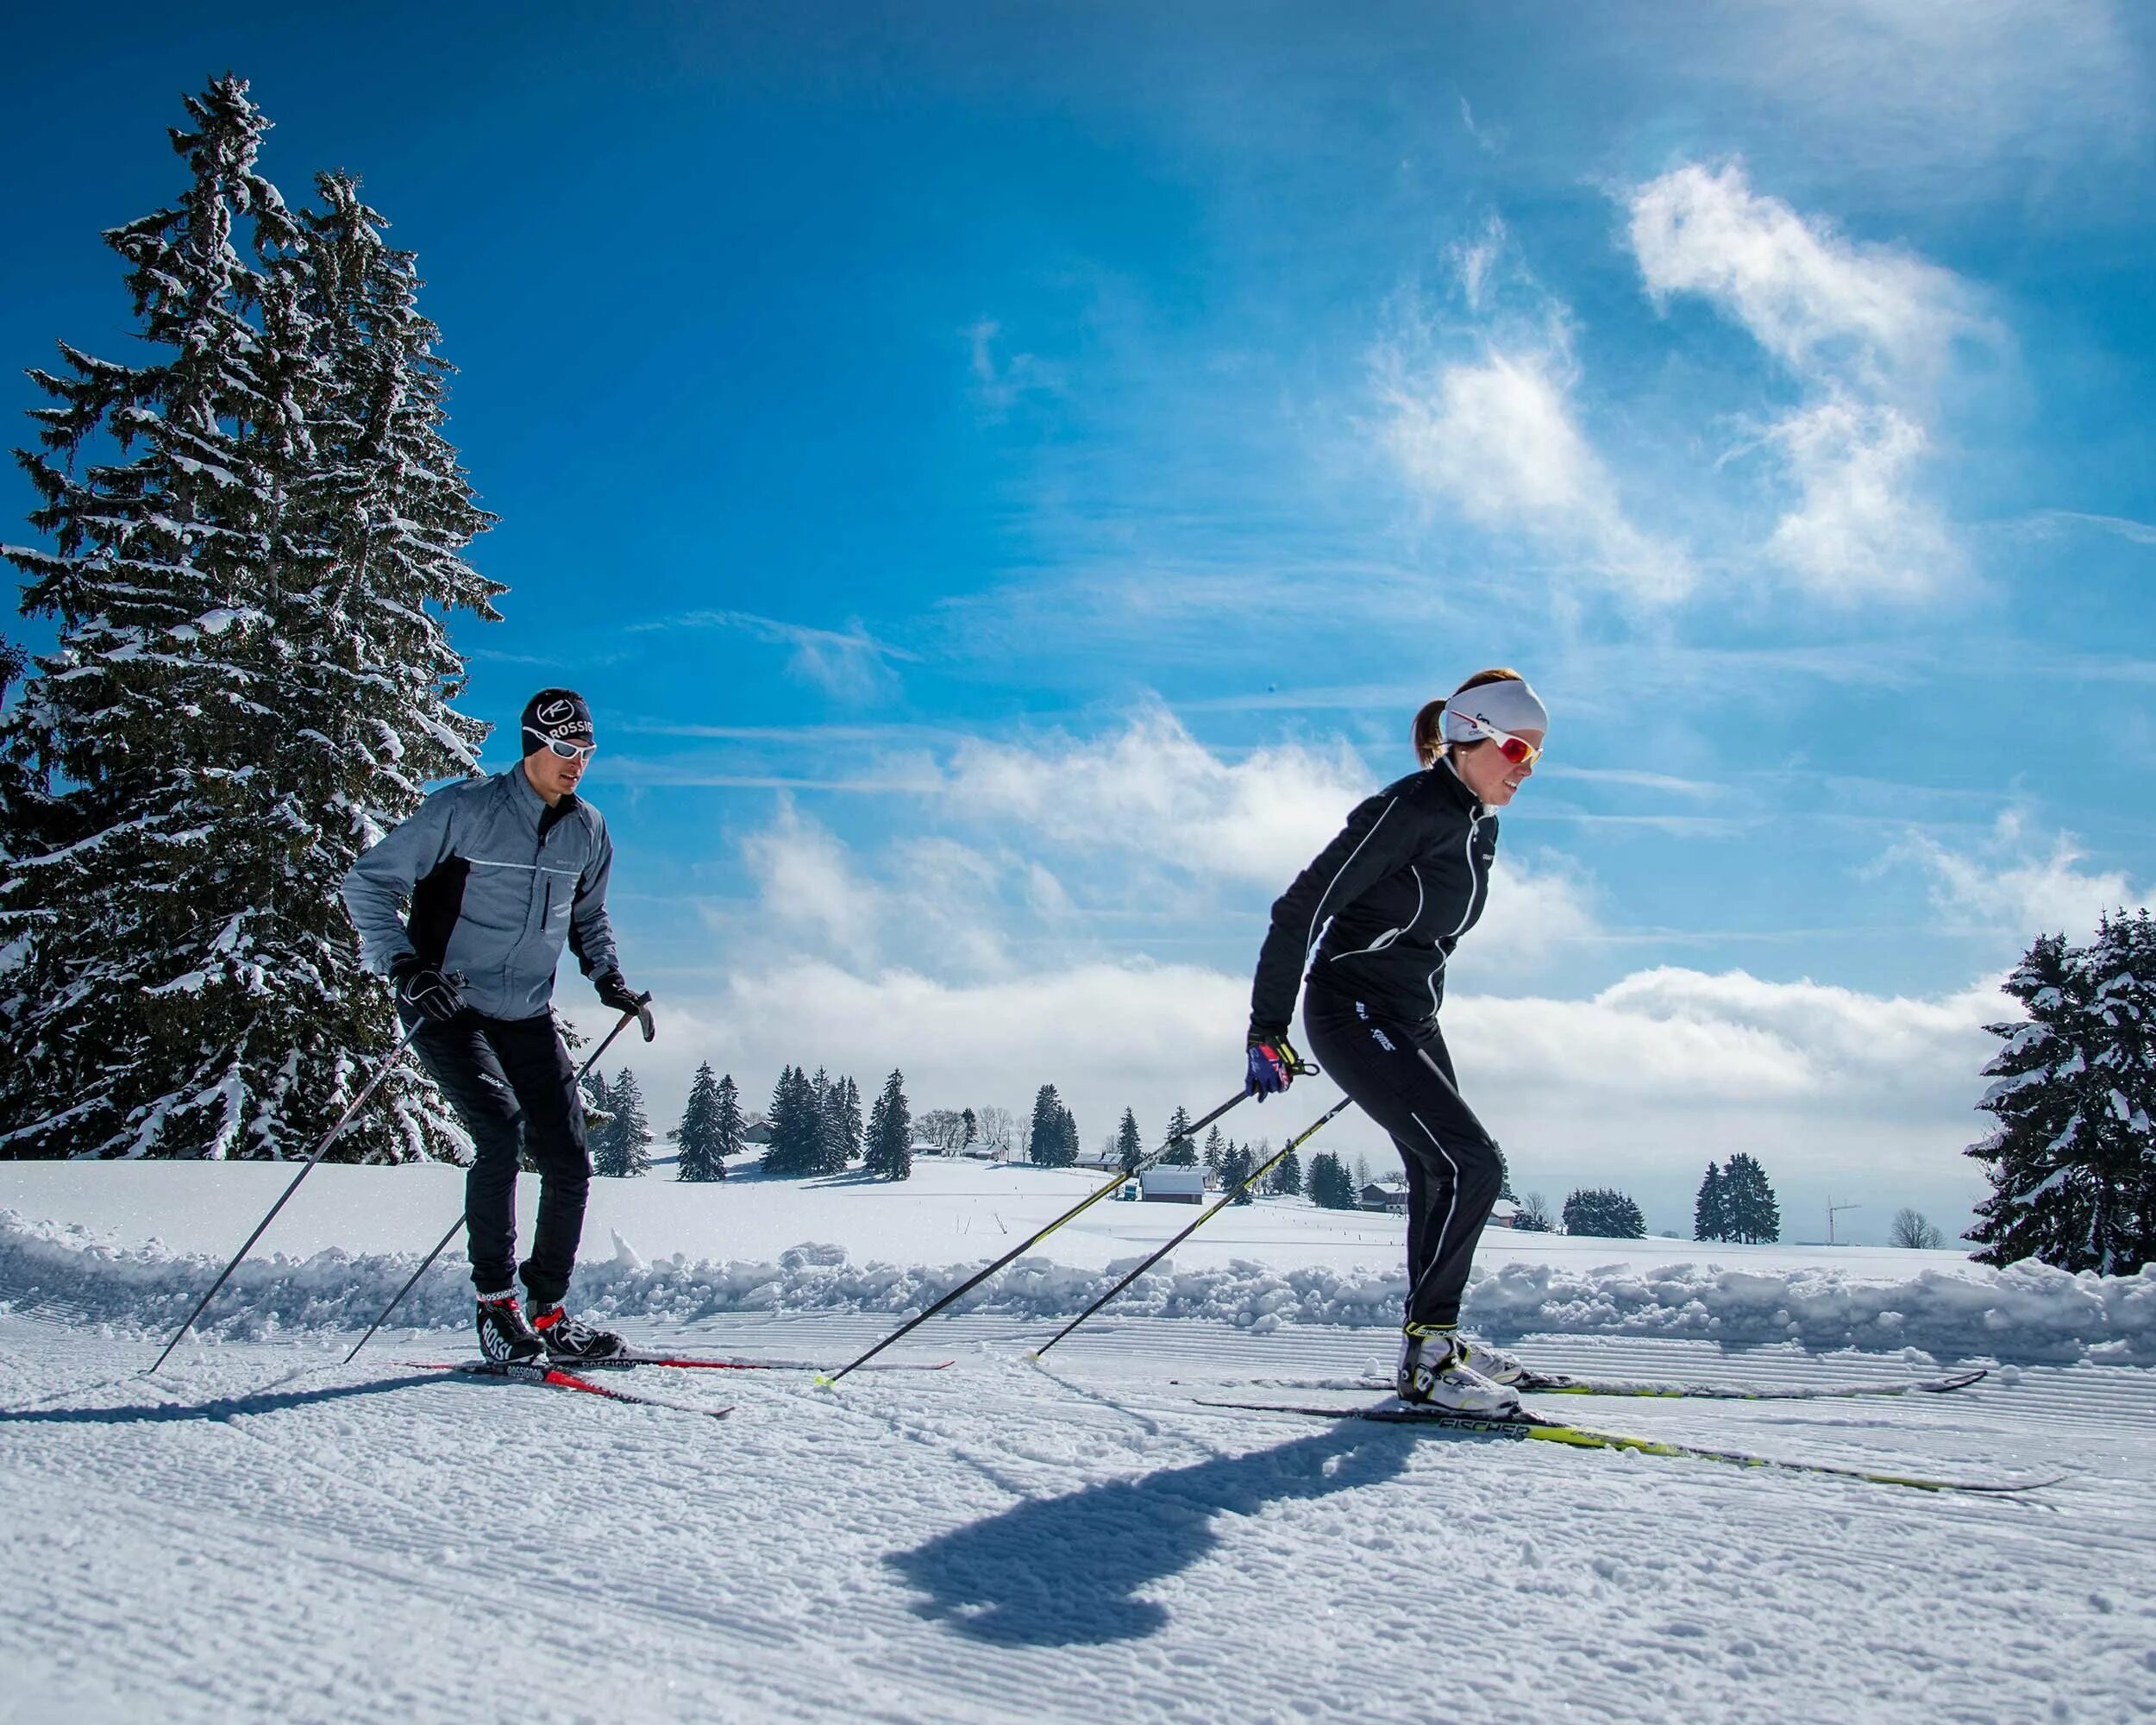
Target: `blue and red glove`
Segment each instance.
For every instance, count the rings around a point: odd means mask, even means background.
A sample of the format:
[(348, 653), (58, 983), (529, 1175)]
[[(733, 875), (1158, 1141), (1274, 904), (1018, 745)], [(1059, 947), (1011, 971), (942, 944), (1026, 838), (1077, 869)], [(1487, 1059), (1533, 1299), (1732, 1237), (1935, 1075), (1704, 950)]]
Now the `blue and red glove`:
[(1294, 1050), (1285, 1030), (1253, 1027), (1248, 1037), (1245, 1095), (1255, 1095), (1261, 1103), (1269, 1096), (1285, 1092), (1296, 1076), (1312, 1075), (1317, 1071)]

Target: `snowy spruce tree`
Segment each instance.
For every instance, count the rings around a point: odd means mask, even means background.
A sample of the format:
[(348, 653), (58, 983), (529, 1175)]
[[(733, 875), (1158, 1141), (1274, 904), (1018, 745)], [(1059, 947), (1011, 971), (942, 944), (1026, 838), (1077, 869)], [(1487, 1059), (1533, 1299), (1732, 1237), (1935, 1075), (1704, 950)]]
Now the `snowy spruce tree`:
[[(51, 404), (35, 411), (38, 448), (19, 455), (40, 499), (30, 524), (52, 546), (4, 549), (26, 579), (22, 608), (59, 625), (0, 738), (28, 793), (11, 799), (9, 856), (0, 866), (1, 1156), (285, 1157), (309, 1151), (387, 1052), (395, 1033), (385, 987), (361, 973), (336, 886), (360, 850), (417, 806), (424, 782), (469, 769), (485, 728), (450, 709), (463, 674), (438, 614), (458, 605), (490, 618), (494, 593), (460, 557), (486, 524), (442, 432), (447, 367), (435, 359), (408, 258), (379, 245), (379, 219), (356, 204), (297, 218), (254, 165), (267, 122), (231, 77), (186, 103), (191, 127), (172, 134), (191, 179), (176, 203), (107, 234), (126, 267), (145, 362), (115, 364), (62, 344), (60, 369), (31, 374)], [(340, 1158), (404, 1158), (453, 1153), (465, 1140), (416, 1068), (402, 1064), (336, 1147)]]
[(1136, 1173), (1143, 1159), (1144, 1145), (1138, 1122), (1133, 1110), (1127, 1107), (1118, 1126), (1113, 1151), (1119, 1165), (1125, 1173)]
[(1165, 1135), (1166, 1148), (1160, 1158), (1163, 1166), (1196, 1166), (1199, 1161), (1199, 1148), (1190, 1135), (1192, 1122), (1187, 1108), (1179, 1105), (1169, 1118)]
[(911, 1178), (912, 1121), (900, 1071), (892, 1071), (870, 1111), (866, 1134), (865, 1166), (868, 1171), (894, 1182)]
[(745, 1127), (736, 1087), (730, 1074), (722, 1080), (715, 1078), (708, 1061), (700, 1064), (692, 1083), (680, 1125), (669, 1135), (677, 1146), (677, 1180), (700, 1182), (723, 1180), (727, 1176), (726, 1158), (743, 1152)]
[(1626, 1239), (1645, 1238), (1646, 1230), (1644, 1214), (1634, 1200), (1615, 1189), (1581, 1189), (1569, 1195), (1561, 1211), (1564, 1231), (1568, 1234)]
[(1075, 1121), (1069, 1110), (1062, 1106), (1054, 1084), (1044, 1084), (1037, 1091), (1031, 1118), (1028, 1157), (1036, 1164), (1044, 1166), (1069, 1166), (1075, 1162), (1079, 1149)]
[(1299, 1152), (1288, 1151), (1275, 1167), (1269, 1181), (1269, 1189), (1276, 1195), (1301, 1196), (1305, 1190), (1304, 1173)]
[(763, 1172), (774, 1176), (800, 1176), (818, 1172), (822, 1154), (821, 1114), (809, 1078), (797, 1066), (786, 1066), (774, 1088), (768, 1114), (768, 1143), (761, 1164)]
[[(1244, 1145), (1231, 1145), (1224, 1153), (1219, 1176), (1221, 1186), (1232, 1192), (1249, 1178), (1256, 1164), (1255, 1154), (1250, 1146)], [(1233, 1201), (1238, 1204), (1247, 1204), (1252, 1201), (1252, 1195), (1246, 1191), (1238, 1194)]]
[(1695, 1197), (1694, 1239), (1697, 1241), (1721, 1241), (1727, 1239), (1727, 1219), (1723, 1177), (1720, 1169), (1710, 1159)]
[(2030, 1257), (2062, 1269), (2129, 1275), (2156, 1258), (2156, 922), (2143, 910), (2105, 917), (2091, 946), (2073, 947), (2061, 935), (2038, 938), (2004, 986), (2027, 1017), (1988, 1026), (2004, 1044), (1984, 1072), (1996, 1080), (1978, 1105), (1997, 1119), (1997, 1127), (1967, 1152), (1984, 1163), (1994, 1192), (1977, 1207), (1979, 1221), (1965, 1238), (1981, 1245), (1977, 1260), (2003, 1265)]
[(1357, 1208), (1357, 1195), (1351, 1173), (1335, 1152), (1319, 1151), (1313, 1156), (1308, 1179), (1308, 1193), (1313, 1202), (1320, 1208), (1347, 1210)]
[(1725, 1240), (1747, 1244), (1772, 1244), (1781, 1237), (1778, 1201), (1762, 1164), (1746, 1152), (1734, 1152), (1728, 1159), (1722, 1170), (1721, 1195)]
[(647, 1118), (640, 1087), (632, 1071), (624, 1067), (606, 1090), (605, 1102), (611, 1117), (594, 1138), (591, 1146), (594, 1174), (609, 1177), (636, 1177), (650, 1171), (649, 1146), (654, 1135)]

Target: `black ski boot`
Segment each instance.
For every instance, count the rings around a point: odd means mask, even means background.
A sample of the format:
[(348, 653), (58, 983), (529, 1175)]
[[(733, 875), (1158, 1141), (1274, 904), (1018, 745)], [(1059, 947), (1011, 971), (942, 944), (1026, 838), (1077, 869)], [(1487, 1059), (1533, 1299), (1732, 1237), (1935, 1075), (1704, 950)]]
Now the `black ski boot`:
[(619, 1334), (601, 1329), (567, 1313), (559, 1301), (545, 1304), (534, 1301), (530, 1307), (530, 1329), (553, 1362), (599, 1364), (627, 1352), (626, 1342)]
[(498, 1365), (526, 1365), (543, 1368), (549, 1362), (547, 1345), (526, 1319), (514, 1289), (478, 1296), (476, 1322), (480, 1352), (488, 1361)]

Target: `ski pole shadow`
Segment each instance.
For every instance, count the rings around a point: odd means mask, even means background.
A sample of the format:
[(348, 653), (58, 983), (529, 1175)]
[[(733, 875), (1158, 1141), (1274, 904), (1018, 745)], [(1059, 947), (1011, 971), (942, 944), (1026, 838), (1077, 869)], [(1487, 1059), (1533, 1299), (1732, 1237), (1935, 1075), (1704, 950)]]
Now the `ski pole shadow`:
[(1401, 1433), (1342, 1427), (1271, 1448), (1092, 1486), (1062, 1497), (1031, 1500), (937, 1537), (885, 1562), (929, 1598), (913, 1607), (915, 1614), (977, 1640), (1009, 1647), (1083, 1647), (1144, 1638), (1165, 1627), (1169, 1615), (1162, 1604), (1137, 1596), (1140, 1589), (1192, 1566), (1219, 1543), (1214, 1520), (1222, 1514), (1254, 1515), (1269, 1502), (1314, 1498), (1384, 1482), (1401, 1472), (1413, 1446)]
[(44, 1408), (17, 1410), (0, 1408), (0, 1425), (120, 1425), (198, 1421), (222, 1421), (241, 1415), (275, 1412), (330, 1402), (443, 1381), (439, 1374), (420, 1373), (356, 1384), (285, 1391), (266, 1391), (216, 1398), (207, 1402), (134, 1404), (102, 1408)]

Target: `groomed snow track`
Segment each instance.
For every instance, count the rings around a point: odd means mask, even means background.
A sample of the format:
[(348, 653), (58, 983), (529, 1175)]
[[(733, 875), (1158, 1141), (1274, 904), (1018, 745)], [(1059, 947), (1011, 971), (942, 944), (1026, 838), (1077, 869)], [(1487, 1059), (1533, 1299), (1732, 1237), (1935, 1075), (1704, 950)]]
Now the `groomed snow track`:
[[(2030, 1500), (1946, 1499), (1848, 1483), (1204, 1408), (1195, 1400), (1271, 1378), (1356, 1375), (1383, 1350), (1369, 1332), (1290, 1328), (1264, 1336), (1187, 1320), (1101, 1322), (1036, 1366), (1023, 1357), (1041, 1327), (977, 1316), (924, 1327), (921, 1357), (957, 1357), (952, 1371), (850, 1380), (834, 1393), (784, 1374), (633, 1374), (675, 1398), (735, 1403), (726, 1423), (398, 1366), (443, 1340), (391, 1333), (350, 1368), (336, 1364), (349, 1339), (184, 1347), (154, 1380), (143, 1342), (0, 1316), (0, 1539), (12, 1596), (0, 1624), (0, 1721), (828, 1720), (1708, 1722), (2141, 1720), (2156, 1683), (2156, 1615), (2143, 1584), (2156, 1543), (2156, 1377), (2134, 1367), (2009, 1368), (1968, 1392), (1858, 1403), (1601, 1402), (1597, 1424), (1764, 1452), (1999, 1477), (2067, 1471), (2069, 1481)], [(1852, 1382), (1936, 1370), (1907, 1357), (1569, 1337), (1522, 1345), (1552, 1371), (1710, 1381)], [(686, 1348), (842, 1359), (882, 1332), (877, 1314), (722, 1319), (636, 1337)], [(1402, 1681), (1444, 1664), (1441, 1691), (1402, 1695)]]

